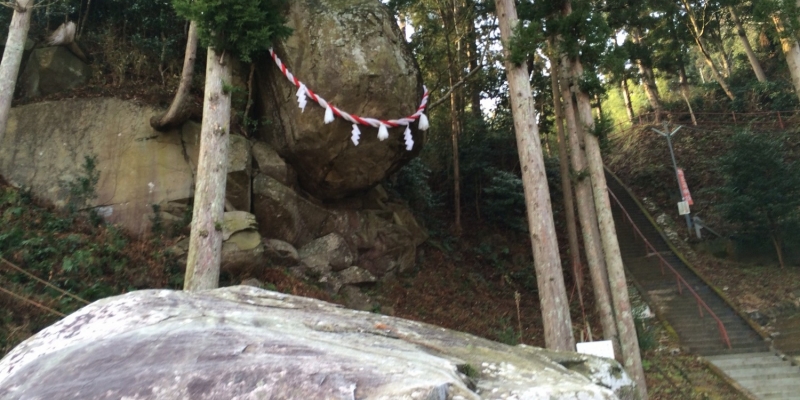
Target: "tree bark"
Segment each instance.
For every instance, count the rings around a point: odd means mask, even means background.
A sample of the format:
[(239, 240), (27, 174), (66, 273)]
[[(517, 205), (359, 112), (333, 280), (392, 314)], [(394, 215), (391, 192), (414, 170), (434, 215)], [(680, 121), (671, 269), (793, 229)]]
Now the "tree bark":
[[(628, 288), (626, 279), (610, 203), (598, 138), (590, 133), (594, 125), (589, 95), (577, 89), (575, 93), (577, 99), (579, 119), (586, 128), (587, 132), (584, 137), (585, 152), (589, 170), (603, 249), (605, 256), (611, 296), (613, 302), (624, 366), (633, 379), (637, 384), (637, 388), (642, 399), (647, 399), (647, 389), (633, 316), (628, 294)], [(577, 78), (583, 74), (583, 70), (580, 60), (574, 60), (572, 66), (573, 77)]]
[(629, 121), (629, 122), (633, 123), (635, 117), (632, 105), (630, 93), (627, 81), (627, 78), (623, 76), (620, 84), (624, 103)]
[(686, 75), (684, 65), (681, 59), (679, 67), (679, 82), (681, 93), (687, 105), (688, 110), (689, 110), (693, 125), (697, 127), (697, 120), (692, 108), (689, 96), (689, 86)]
[(582, 289), (583, 285), (583, 270), (581, 262), (574, 201), (570, 176), (569, 157), (563, 123), (563, 114), (558, 79), (557, 56), (553, 38), (549, 38), (551, 66), (550, 73), (555, 115), (555, 122), (557, 130), (559, 162), (561, 178), (561, 182), (568, 235), (571, 265), (581, 307), (583, 309)]
[(681, 1), (685, 8), (690, 22), (690, 29), (697, 45), (706, 63), (709, 67), (714, 77), (725, 93), (731, 100), (735, 100), (735, 96), (714, 62), (708, 50), (708, 47), (703, 37), (703, 29), (698, 24), (692, 9), (687, 0), (681, 0)]
[(3, 55), (2, 62), (0, 62), (0, 143), (2, 143), (5, 133), (18, 75), (24, 51), (25, 44), (30, 26), (30, 20), (33, 9), (34, 0), (18, 0), (15, 5), (13, 15), (9, 27), (8, 35)]
[(457, 92), (456, 85), (459, 81), (460, 73), (460, 69), (457, 65), (458, 48), (454, 52), (451, 32), (455, 31), (457, 22), (455, 17), (457, 10), (455, 6), (455, 1), (443, 8), (440, 4), (439, 11), (440, 17), (444, 23), (444, 30), (446, 45), (446, 53), (448, 65), (448, 69), (449, 83), (452, 89), (449, 94), (450, 108), (452, 155), (452, 159), (454, 182), (453, 181), (454, 197), (453, 201), (454, 213), (454, 232), (456, 236), (462, 235), (461, 212), (461, 195), (459, 153), (459, 147), (458, 142), (461, 131), (460, 110), (461, 112), (460, 101), (461, 99)]
[(231, 95), (224, 86), (231, 83), (231, 68), (226, 55), (217, 53), (213, 48), (209, 47), (207, 61), (204, 104), (200, 143), (200, 151), (197, 170), (197, 180), (195, 189), (193, 214), (184, 286), (184, 290), (192, 291), (218, 288), (220, 268), (222, 240), (222, 228), (225, 200), (225, 192), (227, 173), (230, 127)]
[(798, 98), (800, 98), (800, 46), (797, 39), (794, 36), (787, 33), (782, 19), (780, 15), (776, 14), (772, 16), (777, 31), (780, 38), (781, 47), (784, 53), (793, 85)]
[(567, 135), (570, 151), (570, 158), (575, 189), (578, 213), (584, 245), (595, 297), (595, 303), (600, 320), (604, 339), (612, 341), (617, 355), (622, 360), (616, 323), (610, 297), (608, 279), (594, 203), (590, 179), (588, 175), (585, 156), (581, 136), (578, 132), (582, 127), (578, 124), (570, 86), (570, 63), (566, 55), (562, 54), (558, 68), (560, 76), (560, 86), (564, 117), (567, 127)]
[(159, 131), (166, 131), (180, 126), (189, 118), (191, 110), (187, 99), (191, 90), (197, 51), (198, 39), (196, 21), (191, 21), (189, 27), (184, 60), (181, 78), (178, 89), (169, 108), (166, 113), (152, 117), (150, 120), (151, 127)]
[(780, 267), (783, 269), (785, 266), (783, 256), (782, 246), (782, 242), (778, 237), (777, 235), (773, 234), (771, 235), (770, 235), (778, 257)]
[(751, 46), (741, 21), (732, 6), (728, 8), (737, 32), (752, 68), (759, 82), (765, 82), (767, 79), (762, 67)]
[[(640, 73), (646, 96), (653, 109), (656, 116), (656, 122), (660, 121), (660, 115), (663, 110), (663, 108), (652, 68), (644, 63), (639, 58), (636, 63)], [(631, 33), (632, 33), (631, 38), (634, 43), (641, 45), (641, 34), (638, 28), (634, 28)]]
[(513, 0), (498, 0), (495, 5), (503, 43), (506, 73), (508, 78), (509, 92), (520, 160), (530, 234), (539, 295), (543, 318), (546, 348), (574, 352), (575, 346), (572, 330), (570, 311), (561, 266), (548, 186), (546, 178), (538, 128), (536, 124), (533, 100), (527, 66), (511, 64), (508, 46), (513, 34), (512, 30), (518, 23), (516, 8)]

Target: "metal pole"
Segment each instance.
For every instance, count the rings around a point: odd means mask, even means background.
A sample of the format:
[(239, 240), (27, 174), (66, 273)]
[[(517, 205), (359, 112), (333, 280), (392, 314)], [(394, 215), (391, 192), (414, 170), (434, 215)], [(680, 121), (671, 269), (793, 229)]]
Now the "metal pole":
[[(671, 140), (671, 137), (676, 133), (683, 127), (679, 125), (675, 130), (670, 132), (668, 127), (668, 123), (666, 121), (664, 124), (664, 132), (658, 130), (654, 128), (652, 128), (655, 132), (665, 137), (666, 137), (668, 145), (670, 151), (671, 159), (673, 165), (675, 177), (678, 184), (681, 201), (685, 201), (686, 200), (683, 196), (680, 184), (680, 179), (678, 173), (678, 169), (675, 156), (674, 151)], [(692, 227), (691, 214), (686, 214), (685, 217), (688, 229), (691, 233)]]

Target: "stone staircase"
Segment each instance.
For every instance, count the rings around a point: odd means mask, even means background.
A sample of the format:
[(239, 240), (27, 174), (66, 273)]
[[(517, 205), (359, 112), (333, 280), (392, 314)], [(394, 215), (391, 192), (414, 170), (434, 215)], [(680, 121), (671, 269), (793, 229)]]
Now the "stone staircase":
[[(652, 309), (675, 331), (684, 350), (703, 356), (746, 391), (755, 399), (800, 399), (800, 368), (778, 357), (765, 340), (723, 299), (686, 265), (671, 249), (663, 237), (626, 189), (611, 175), (607, 173), (608, 188), (613, 195), (611, 200), (620, 247), (627, 274), (637, 285)], [(718, 327), (718, 322), (705, 308), (700, 306), (695, 296), (685, 285), (689, 286), (708, 307), (723, 325), (730, 341), (730, 347), (725, 343)], [(648, 247), (628, 220), (625, 211), (655, 250)], [(672, 266), (685, 283), (679, 288), (678, 279), (673, 271), (666, 266), (661, 267), (665, 262)], [(615, 196), (622, 207), (616, 204)]]
[(776, 356), (774, 352), (731, 354), (706, 357), (708, 360), (756, 398), (761, 399), (800, 399), (800, 367), (794, 365), (780, 357)]

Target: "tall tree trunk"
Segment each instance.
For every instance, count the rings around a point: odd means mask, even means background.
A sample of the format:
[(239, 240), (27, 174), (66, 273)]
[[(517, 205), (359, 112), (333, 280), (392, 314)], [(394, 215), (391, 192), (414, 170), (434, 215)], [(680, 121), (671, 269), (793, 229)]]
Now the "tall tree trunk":
[[(603, 249), (605, 256), (611, 295), (613, 302), (623, 359), (626, 369), (636, 383), (642, 400), (647, 398), (647, 390), (635, 326), (628, 293), (628, 288), (626, 279), (610, 203), (598, 138), (590, 133), (594, 127), (589, 96), (575, 85), (579, 119), (586, 128), (584, 139), (585, 150), (592, 187)], [(572, 65), (573, 78), (577, 78), (583, 75), (583, 69), (579, 59), (575, 59)]]
[(24, 51), (25, 44), (30, 26), (30, 20), (33, 9), (34, 0), (18, 0), (15, 5), (13, 15), (9, 27), (8, 35), (3, 55), (2, 62), (0, 62), (0, 143), (2, 143), (5, 133), (18, 75)]
[(152, 117), (150, 120), (151, 127), (159, 131), (164, 131), (181, 126), (189, 118), (191, 110), (189, 105), (187, 99), (191, 90), (197, 51), (198, 38), (196, 22), (191, 20), (189, 27), (184, 60), (181, 78), (178, 89), (169, 108), (166, 113)]
[(87, 0), (87, 3), (86, 8), (83, 12), (83, 16), (81, 19), (77, 34), (77, 36), (78, 40), (85, 29), (85, 25), (91, 8), (91, 0)]
[(595, 303), (600, 320), (604, 339), (612, 341), (617, 355), (621, 356), (618, 334), (611, 301), (609, 284), (592, 191), (590, 178), (588, 174), (581, 136), (578, 132), (582, 128), (576, 118), (576, 113), (570, 86), (570, 63), (566, 55), (561, 54), (559, 66), (560, 86), (564, 118), (567, 126), (567, 135), (572, 172), (574, 182), (578, 215), (595, 298)]
[(629, 120), (632, 124), (635, 117), (632, 105), (630, 93), (627, 81), (627, 79), (624, 75), (620, 83), (622, 95), (627, 114)]
[(219, 280), (222, 241), (222, 230), (228, 161), (228, 152), (230, 128), (231, 97), (224, 85), (231, 83), (231, 66), (225, 53), (219, 54), (209, 46), (207, 61), (204, 104), (196, 182), (195, 187), (193, 212), (184, 290), (192, 291), (217, 288)]
[(740, 20), (733, 7), (729, 7), (729, 12), (734, 23), (737, 32), (752, 68), (759, 82), (765, 82), (767, 79), (759, 61), (754, 52), (747, 37), (746, 32)]
[(580, 304), (583, 310), (582, 288), (583, 284), (583, 270), (581, 262), (574, 201), (572, 187), (570, 178), (569, 157), (563, 123), (564, 121), (558, 80), (557, 53), (554, 44), (554, 38), (549, 38), (549, 45), (551, 52), (551, 69), (550, 73), (555, 115), (555, 122), (557, 130), (559, 162), (561, 178), (561, 185), (563, 194), (571, 264), (574, 279), (578, 292)]
[[(635, 61), (639, 70), (646, 96), (653, 109), (656, 116), (656, 122), (659, 122), (663, 108), (652, 68), (640, 59)], [(631, 38), (635, 44), (641, 45), (641, 34), (639, 28), (633, 28), (631, 34)]]
[[(467, 26), (468, 30), (466, 37), (466, 55), (469, 65), (469, 75), (473, 75), (473, 72), (482, 68), (481, 65), (477, 33), (474, 24), (474, 7), (470, 9), (472, 18), (466, 18), (469, 23)], [(472, 117), (476, 120), (482, 119), (481, 100), (481, 87), (480, 80), (473, 80), (468, 87), (469, 98)]]
[(732, 69), (731, 68), (729, 60), (730, 58), (728, 54), (725, 49), (724, 43), (721, 37), (721, 33), (717, 30), (712, 30), (709, 34), (710, 38), (712, 42), (717, 48), (719, 52), (720, 65), (722, 66), (722, 70), (724, 78), (730, 78)]
[(688, 110), (689, 110), (693, 125), (697, 127), (697, 120), (692, 108), (689, 96), (689, 86), (686, 75), (684, 65), (682, 59), (679, 62), (679, 82), (681, 93), (687, 105)]
[(780, 15), (774, 14), (772, 17), (777, 31), (780, 38), (781, 47), (784, 53), (793, 85), (798, 98), (800, 98), (800, 46), (797, 39), (794, 36), (787, 33), (782, 19)]
[(783, 269), (785, 267), (782, 248), (782, 242), (778, 236), (774, 234), (770, 235), (778, 257), (780, 267)]
[[(451, 132), (454, 181), (454, 200), (455, 222), (455, 233), (458, 237), (462, 234), (461, 213), (461, 202), (460, 204), (461, 195), (459, 153), (459, 146), (458, 142), (461, 131), (461, 124), (458, 109), (458, 102), (456, 90), (450, 92), (451, 118)], [(455, 80), (451, 77), (451, 86)]]
[(457, 91), (456, 85), (460, 80), (460, 68), (457, 63), (458, 49), (454, 51), (453, 46), (452, 34), (456, 29), (456, 13), (455, 0), (444, 7), (440, 6), (439, 11), (440, 17), (444, 23), (449, 82), (452, 89), (449, 94), (450, 100), (451, 137), (452, 149), (452, 156), (454, 180), (453, 186), (454, 192), (454, 197), (453, 201), (455, 217), (454, 218), (454, 232), (456, 236), (462, 235), (461, 212), (461, 194), (459, 156), (459, 147), (458, 142), (461, 131), (460, 114), (460, 97)]
[(691, 31), (699, 50), (717, 82), (726, 94), (731, 100), (735, 100), (735, 96), (718, 69), (711, 56), (707, 45), (703, 37), (703, 30), (698, 23), (691, 7), (687, 0), (681, 0), (687, 13), (690, 23), (689, 27)]
[(520, 160), (530, 234), (539, 295), (543, 318), (545, 342), (547, 348), (557, 350), (574, 351), (575, 345), (572, 332), (570, 311), (562, 271), (549, 192), (540, 142), (528, 72), (526, 65), (515, 65), (510, 62), (510, 53), (507, 46), (513, 35), (512, 29), (518, 25), (516, 8), (513, 0), (498, 0), (495, 5), (504, 47), (505, 65), (508, 81), (510, 98)]
[(595, 104), (597, 112), (597, 119), (600, 120), (603, 118), (602, 100), (599, 95), (595, 95)]

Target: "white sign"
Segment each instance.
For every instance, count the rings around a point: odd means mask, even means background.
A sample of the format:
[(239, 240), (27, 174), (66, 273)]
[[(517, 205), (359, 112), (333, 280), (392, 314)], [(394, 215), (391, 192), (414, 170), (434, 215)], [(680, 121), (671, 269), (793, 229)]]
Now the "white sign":
[(605, 341), (585, 342), (581, 343), (577, 343), (577, 352), (579, 353), (614, 359), (614, 352), (613, 345), (610, 339)]
[(690, 214), (690, 209), (689, 205), (687, 201), (680, 201), (682, 202), (678, 202), (679, 215), (685, 215)]

